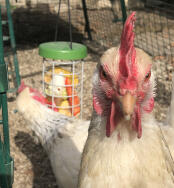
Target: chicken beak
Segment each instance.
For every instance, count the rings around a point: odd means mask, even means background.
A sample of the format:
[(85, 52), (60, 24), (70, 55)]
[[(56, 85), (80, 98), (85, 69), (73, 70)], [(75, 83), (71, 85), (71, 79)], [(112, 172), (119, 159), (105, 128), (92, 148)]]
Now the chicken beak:
[(135, 96), (131, 95), (130, 91), (129, 93), (128, 91), (122, 98), (122, 105), (123, 109), (124, 117), (126, 120), (130, 120), (132, 113), (133, 115), (135, 103), (136, 99)]

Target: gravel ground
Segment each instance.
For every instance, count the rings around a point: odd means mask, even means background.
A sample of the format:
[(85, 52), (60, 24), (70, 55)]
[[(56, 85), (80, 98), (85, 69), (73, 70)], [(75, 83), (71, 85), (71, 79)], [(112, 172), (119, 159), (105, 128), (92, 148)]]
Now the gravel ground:
[[(49, 161), (46, 154), (41, 145), (37, 144), (34, 140), (32, 133), (28, 127), (26, 122), (23, 118), (19, 113), (15, 113), (16, 105), (15, 100), (15, 96), (13, 99), (12, 95), (9, 95), (9, 101), (8, 105), (9, 113), (9, 124), (10, 132), (11, 150), (11, 154), (15, 162), (14, 181), (13, 188), (33, 188), (56, 187), (56, 182), (52, 171), (50, 165)], [(158, 120), (164, 120), (168, 105), (170, 100), (171, 80), (172, 64), (166, 64), (164, 57), (156, 57), (155, 62), (154, 69), (158, 76), (157, 83), (157, 92), (156, 103), (154, 112)], [(23, 50), (18, 50), (18, 57), (20, 69), (21, 76), (25, 83), (37, 89), (41, 90), (42, 74), (42, 58), (38, 54), (38, 49), (36, 48), (28, 50), (24, 46)], [(97, 62), (97, 58), (90, 54), (89, 54), (85, 61), (84, 72), (84, 111), (83, 115), (84, 119), (90, 119), (92, 106), (91, 86), (91, 78), (92, 74)]]

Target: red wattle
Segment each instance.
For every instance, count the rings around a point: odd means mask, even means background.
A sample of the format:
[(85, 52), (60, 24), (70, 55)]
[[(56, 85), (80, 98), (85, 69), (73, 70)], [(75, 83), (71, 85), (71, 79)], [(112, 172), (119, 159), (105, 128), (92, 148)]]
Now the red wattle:
[(37, 90), (30, 87), (29, 86), (30, 93), (33, 93), (33, 98), (41, 103), (41, 104), (45, 104), (46, 102), (46, 100), (44, 96), (38, 91)]
[(140, 109), (140, 105), (138, 105), (137, 110), (136, 114), (137, 113), (136, 117), (137, 115), (137, 125), (136, 125), (138, 129), (137, 132), (138, 135), (136, 136), (139, 138), (141, 138), (142, 134), (142, 130), (141, 121), (141, 116)]
[(31, 97), (36, 100), (42, 104), (45, 104), (45, 98), (42, 96), (35, 95)]
[(22, 92), (27, 86), (25, 84), (23, 80), (22, 80), (20, 85), (18, 89), (18, 93)]
[(101, 115), (103, 113), (103, 109), (99, 102), (97, 101), (97, 97), (93, 96), (93, 106), (98, 115)]
[(149, 113), (153, 110), (154, 106), (154, 98), (152, 98), (154, 97), (150, 98), (150, 100), (149, 100), (147, 105), (143, 108), (145, 111)]
[(116, 103), (113, 101), (111, 105), (110, 113), (108, 115), (106, 126), (106, 136), (109, 137), (110, 137), (110, 136), (115, 129), (121, 116), (121, 114), (119, 108), (118, 108)]
[(142, 134), (141, 118), (140, 107), (140, 106), (138, 103), (137, 106), (135, 110), (134, 118), (133, 119), (132, 126), (135, 131), (137, 131), (137, 137), (140, 138), (141, 138)]

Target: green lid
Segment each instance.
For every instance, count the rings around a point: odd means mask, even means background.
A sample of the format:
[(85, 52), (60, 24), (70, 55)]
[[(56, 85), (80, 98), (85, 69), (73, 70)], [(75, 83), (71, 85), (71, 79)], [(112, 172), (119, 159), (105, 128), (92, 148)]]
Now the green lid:
[(45, 58), (55, 59), (60, 60), (79, 60), (85, 58), (87, 55), (87, 50), (86, 46), (78, 43), (73, 42), (72, 45), (72, 50), (70, 47), (70, 42), (46, 42), (48, 43), (43, 43), (39, 45), (39, 55)]

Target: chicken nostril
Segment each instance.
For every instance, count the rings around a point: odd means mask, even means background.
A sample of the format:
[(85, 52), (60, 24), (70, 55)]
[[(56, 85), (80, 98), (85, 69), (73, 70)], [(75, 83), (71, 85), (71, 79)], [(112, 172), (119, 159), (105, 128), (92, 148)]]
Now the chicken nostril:
[(118, 95), (122, 96), (121, 95), (121, 94), (120, 90), (117, 91)]
[(126, 90), (124, 89), (118, 89), (118, 93), (120, 96), (124, 96), (126, 92)]

